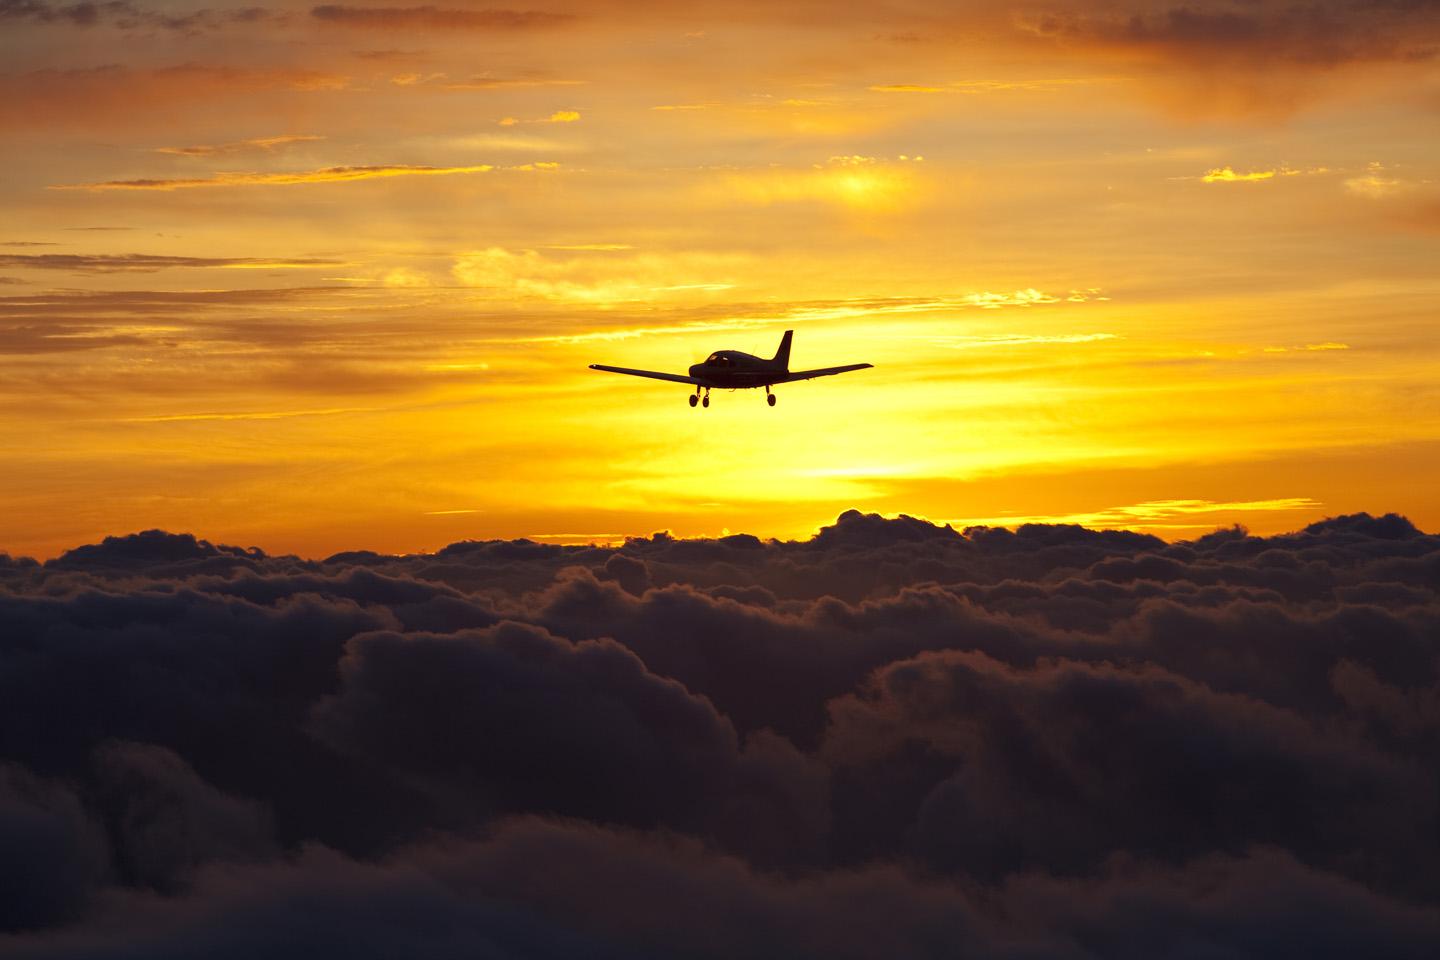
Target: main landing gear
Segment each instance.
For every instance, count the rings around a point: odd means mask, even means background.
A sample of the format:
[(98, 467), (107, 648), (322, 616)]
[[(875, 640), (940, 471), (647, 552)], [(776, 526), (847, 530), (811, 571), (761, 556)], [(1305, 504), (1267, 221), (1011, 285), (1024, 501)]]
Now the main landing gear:
[(771, 393), (768, 384), (766, 387), (767, 400), (767, 404), (772, 407), (776, 404), (776, 396)]
[(698, 403), (707, 408), (710, 404), (709, 392), (709, 388), (704, 388), (704, 394), (702, 399), (701, 392), (701, 388), (697, 387), (696, 392), (690, 395), (688, 399), (689, 406), (693, 408)]
[(696, 406), (698, 402), (699, 398), (698, 393), (689, 396), (689, 404), (692, 408)]

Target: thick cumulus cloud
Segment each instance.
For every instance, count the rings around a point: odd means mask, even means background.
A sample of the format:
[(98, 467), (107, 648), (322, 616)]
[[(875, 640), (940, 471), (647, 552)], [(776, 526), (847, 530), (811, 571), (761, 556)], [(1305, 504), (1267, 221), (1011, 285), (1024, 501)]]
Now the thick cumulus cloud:
[(470, 541), (415, 557), (353, 552), (311, 562), (154, 530), (78, 548), (45, 564), (0, 554), (0, 949), (18, 956), (280, 956), (342, 949), (357, 956), (1000, 956), (1271, 955), (1279, 942), (1311, 955), (1433, 956), (1440, 947), (1440, 541), (1395, 515), (1336, 517), (1292, 534), (1261, 539), (1235, 527), (1175, 545), (1137, 534), (1049, 524), (963, 530), (849, 511), (809, 541), (635, 539), (618, 548)]

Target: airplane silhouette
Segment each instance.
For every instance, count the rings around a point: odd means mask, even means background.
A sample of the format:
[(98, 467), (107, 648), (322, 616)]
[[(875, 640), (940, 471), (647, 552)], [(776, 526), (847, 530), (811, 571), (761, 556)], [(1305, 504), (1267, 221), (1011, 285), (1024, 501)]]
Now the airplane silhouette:
[(832, 375), (873, 367), (869, 362), (794, 372), (788, 369), (793, 330), (786, 330), (774, 357), (768, 360), (735, 350), (721, 350), (710, 355), (705, 361), (689, 366), (689, 376), (596, 364), (589, 365), (590, 369), (694, 385), (696, 389), (689, 397), (689, 406), (709, 406), (710, 389), (740, 389), (765, 387), (768, 405), (775, 406), (776, 398), (769, 388), (774, 385)]

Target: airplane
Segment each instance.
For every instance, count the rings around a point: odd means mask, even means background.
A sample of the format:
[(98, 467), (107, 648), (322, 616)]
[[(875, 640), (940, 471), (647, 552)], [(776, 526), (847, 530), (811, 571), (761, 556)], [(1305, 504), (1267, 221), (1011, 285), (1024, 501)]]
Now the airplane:
[(689, 405), (694, 408), (698, 403), (708, 409), (711, 389), (739, 389), (765, 387), (768, 405), (775, 406), (776, 398), (770, 389), (773, 385), (833, 375), (873, 367), (868, 363), (862, 363), (792, 372), (788, 368), (793, 330), (786, 330), (774, 357), (768, 360), (735, 350), (720, 350), (710, 355), (705, 361), (689, 366), (689, 376), (596, 364), (589, 365), (589, 369), (694, 385), (696, 389), (689, 397)]

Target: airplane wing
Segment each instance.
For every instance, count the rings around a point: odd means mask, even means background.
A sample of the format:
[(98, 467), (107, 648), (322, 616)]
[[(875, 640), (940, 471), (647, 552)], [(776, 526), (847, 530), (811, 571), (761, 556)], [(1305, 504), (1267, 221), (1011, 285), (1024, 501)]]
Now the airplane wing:
[(689, 376), (627, 368), (623, 368), (596, 364), (590, 364), (590, 369), (655, 379), (698, 386), (704, 386), (705, 382)]
[(794, 372), (788, 374), (783, 382), (788, 382), (804, 380), (874, 367), (868, 363), (855, 364)]

